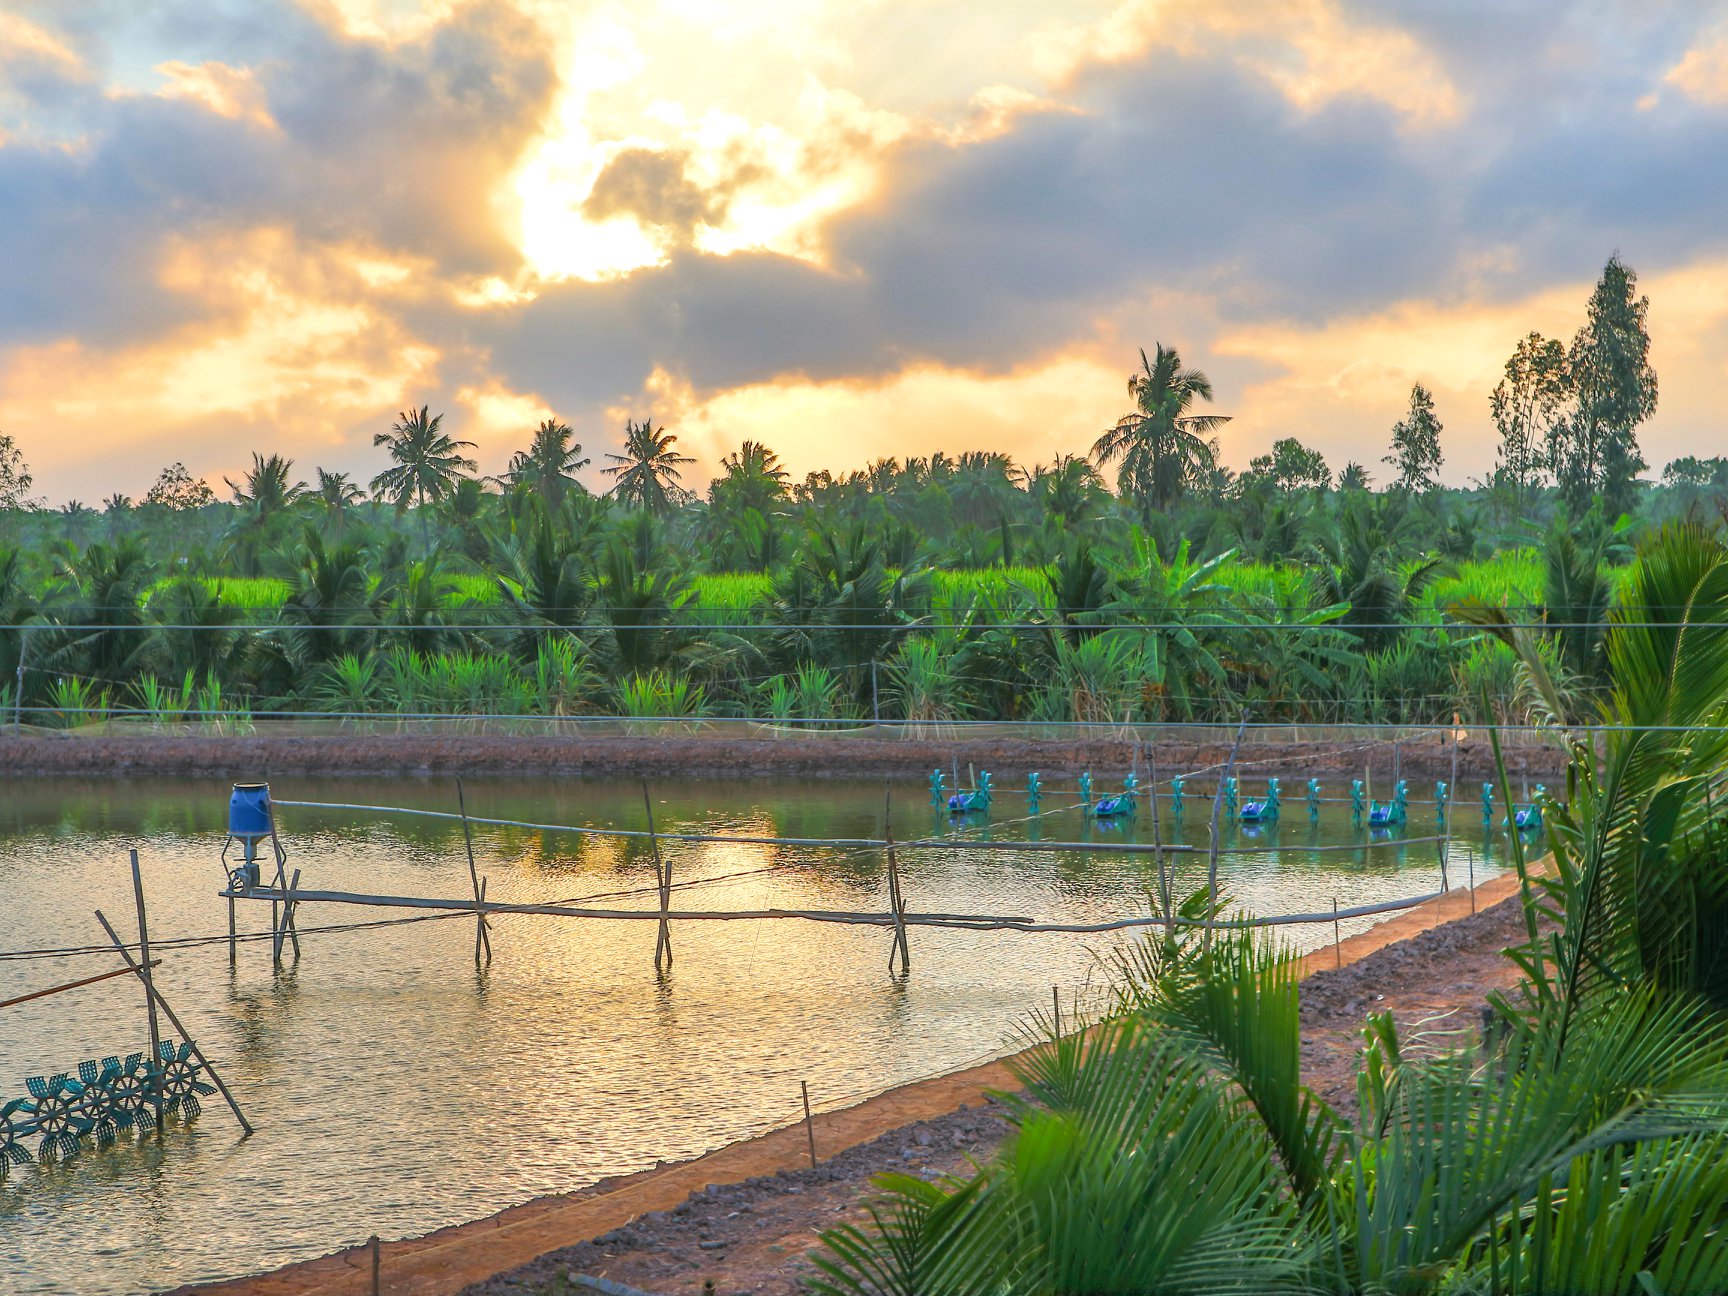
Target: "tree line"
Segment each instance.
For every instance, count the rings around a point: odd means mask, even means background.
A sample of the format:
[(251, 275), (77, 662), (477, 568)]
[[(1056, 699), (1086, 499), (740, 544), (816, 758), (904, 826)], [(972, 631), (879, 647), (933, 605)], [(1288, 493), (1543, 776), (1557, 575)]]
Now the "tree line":
[(264, 710), (437, 708), (900, 718), (933, 725), (969, 718), (1074, 720), (1267, 718), (1424, 721), (1475, 708), (1485, 687), (1502, 711), (1516, 708), (1511, 657), (1500, 647), (1441, 627), (1442, 596), (1516, 602), (1556, 625), (1547, 642), (1566, 678), (1585, 691), (1600, 682), (1600, 622), (1635, 533), (1671, 515), (1718, 513), (1728, 492), (1724, 460), (1677, 459), (1659, 484), (1638, 483), (1637, 427), (1655, 406), (1655, 381), (1635, 275), (1611, 258), (1571, 347), (1525, 338), (1491, 399), (1503, 446), (1494, 475), (1463, 490), (1439, 487), (1441, 424), (1423, 387), (1391, 432), (1392, 482), (1379, 491), (1358, 462), (1335, 474), (1319, 453), (1285, 437), (1236, 476), (1219, 465), (1211, 381), (1159, 343), (1127, 380), (1131, 408), (1089, 450), (1028, 467), (989, 451), (881, 460), (847, 475), (818, 471), (796, 483), (769, 446), (745, 441), (699, 495), (672, 431), (633, 419), (600, 470), (610, 489), (595, 496), (578, 476), (591, 463), (567, 423), (548, 417), (492, 479), (427, 406), (408, 410), (374, 440), (388, 462), (367, 485), (320, 467), (307, 482), (284, 455), (259, 453), (223, 499), (176, 463), (136, 502), (116, 495), (102, 509), (18, 507), (32, 483), (16, 445), (1, 440), (0, 676), (12, 700), (46, 708), (73, 698), (130, 706), (174, 688)]

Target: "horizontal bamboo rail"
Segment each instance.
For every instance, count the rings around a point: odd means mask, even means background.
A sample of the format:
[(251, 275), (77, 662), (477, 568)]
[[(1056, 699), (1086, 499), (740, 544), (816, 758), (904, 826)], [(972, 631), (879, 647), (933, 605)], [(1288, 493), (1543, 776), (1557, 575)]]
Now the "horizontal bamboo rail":
[[(1395, 911), (1433, 900), (1440, 892), (1336, 911), (1209, 921), (1143, 916), (1092, 923), (1044, 923), (1028, 917), (906, 912), (902, 914), (799, 909), (723, 910), (626, 910), (579, 908), (567, 905), (379, 895), (349, 892), (294, 890), (295, 903), (326, 903), (491, 914), (519, 914), (602, 920), (651, 921), (722, 921), (794, 919), (831, 924), (893, 927), (897, 924), (960, 930), (1041, 933), (1098, 933), (1152, 926), (1176, 926), (1221, 929), (1326, 922)], [(228, 891), (223, 896), (280, 903), (288, 898), (285, 890), (260, 886), (247, 891)]]

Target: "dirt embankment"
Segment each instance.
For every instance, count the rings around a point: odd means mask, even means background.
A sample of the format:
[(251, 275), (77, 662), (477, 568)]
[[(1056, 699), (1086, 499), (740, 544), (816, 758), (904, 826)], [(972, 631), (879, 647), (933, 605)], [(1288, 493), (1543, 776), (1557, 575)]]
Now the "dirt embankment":
[[(540, 775), (689, 777), (694, 775), (923, 778), (933, 767), (990, 770), (1001, 787), (1023, 784), (1027, 772), (1040, 771), (1048, 784), (1091, 769), (1106, 787), (1136, 762), (1135, 743), (1113, 739), (1055, 740), (988, 736), (949, 739), (701, 735), (652, 737), (617, 735), (576, 736), (390, 735), (338, 734), (314, 736), (197, 737), (154, 735), (0, 737), (0, 778), (132, 774), (257, 779), (290, 776)], [(1236, 761), (1246, 787), (1274, 774), (1289, 782), (1312, 777), (1333, 783), (1369, 774), (1376, 789), (1390, 789), (1394, 770), (1415, 783), (1453, 775), (1453, 747), (1436, 736), (1406, 743), (1246, 741)], [(1152, 761), (1161, 777), (1197, 773), (1196, 789), (1207, 786), (1230, 752), (1228, 744), (1161, 740), (1137, 753), (1143, 780)], [(1521, 747), (1507, 753), (1513, 778), (1558, 779), (1563, 755), (1553, 747)], [(1463, 784), (1494, 778), (1492, 753), (1485, 738), (1472, 737), (1457, 745), (1456, 777)]]

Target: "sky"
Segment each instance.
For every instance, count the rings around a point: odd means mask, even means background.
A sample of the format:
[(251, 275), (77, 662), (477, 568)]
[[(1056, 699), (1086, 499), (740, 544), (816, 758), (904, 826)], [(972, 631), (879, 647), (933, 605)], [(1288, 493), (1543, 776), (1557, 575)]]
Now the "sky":
[(1728, 0), (705, 0), (0, 0), (0, 416), (50, 502), (141, 494), (175, 460), (220, 489), (261, 451), (368, 479), (385, 465), (372, 440), (405, 409), (427, 404), (494, 474), (548, 414), (571, 424), (598, 472), (631, 417), (664, 422), (698, 461), (685, 480), (699, 489), (743, 439), (767, 442), (796, 475), (939, 450), (1002, 450), (1027, 463), (1083, 450), (1128, 407), (1125, 384), (1143, 346), (1172, 345), (1213, 379), (1224, 463), (1237, 469), (1287, 435), (1384, 479), (1388, 433), (1418, 381), (1435, 392), (1448, 483), (1485, 477), (1494, 462), (1488, 396), (1518, 338), (1533, 329), (1570, 338), (1602, 263), (1617, 250), (1646, 291), (1661, 401), (1641, 436), (1649, 462), (1727, 450), (1721, 395), (1728, 386)]

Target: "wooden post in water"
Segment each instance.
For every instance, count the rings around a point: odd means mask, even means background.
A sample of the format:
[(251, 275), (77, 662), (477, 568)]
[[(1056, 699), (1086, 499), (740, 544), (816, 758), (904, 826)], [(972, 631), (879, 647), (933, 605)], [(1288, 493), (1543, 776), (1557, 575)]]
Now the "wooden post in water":
[[(894, 923), (894, 936), (888, 963), (890, 975), (908, 975), (910, 968), (909, 944), (905, 920), (905, 905), (898, 867), (896, 847), (891, 824), (891, 787), (885, 784), (884, 835), (890, 906)], [(896, 973), (897, 958), (900, 972)]]
[(671, 884), (670, 869), (661, 856), (648, 786), (644, 778), (641, 785), (659, 892), (661, 916), (659, 923), (654, 959), (657, 972), (670, 971), (673, 959), (669, 931), (670, 889)]
[(801, 1088), (810, 1162), (813, 1169), (818, 1166), (818, 1161), (814, 1137), (813, 1121), (809, 1099), (807, 1081), (801, 1080)]
[(120, 955), (132, 971), (139, 975), (153, 1004), (159, 1006), (172, 1025), (189, 1045), (194, 1056), (202, 1066), (230, 1107), (245, 1135), (251, 1135), (254, 1131), (224, 1082), (160, 992), (149, 975), (149, 964), (135, 961), (127, 948), (105, 916), (98, 910), (96, 916)]
[(477, 873), (470, 822), (466, 812), (464, 791), (462, 782), (459, 777), (456, 782), (472, 888), (476, 904), (475, 960), (477, 968), (481, 964), (483, 950), (486, 961), (490, 961), (491, 955), (487, 920), (482, 907), (484, 899), (484, 889), (482, 881)]
[(236, 906), (236, 900), (231, 894), (227, 900), (228, 910), (228, 944), (231, 968), (237, 966)]
[(1341, 939), (1337, 899), (1333, 896), (1332, 901), (1333, 920), (1335, 940), (1334, 944), (1335, 954), (1335, 966), (1341, 969), (1342, 965), (1341, 950)]
[(295, 897), (302, 872), (297, 867), (289, 883), (287, 892), (288, 898), (284, 906), (284, 933), (292, 945), (295, 961), (299, 960), (301, 952), (298, 940), (296, 911), (298, 902)]
[(371, 1262), (371, 1286), (372, 1296), (381, 1296), (381, 1242), (379, 1236), (375, 1234), (368, 1239)]
[(1053, 1022), (1054, 1037), (1059, 1040), (1062, 1034), (1060, 1008), (1059, 985), (1052, 985)]
[(150, 1051), (148, 1068), (150, 1095), (156, 1110), (157, 1125), (160, 1130), (162, 1111), (160, 1032), (152, 973), (146, 910), (138, 851), (134, 848), (130, 852), (130, 859), (139, 941), (139, 973), (144, 985), (147, 1009)]

